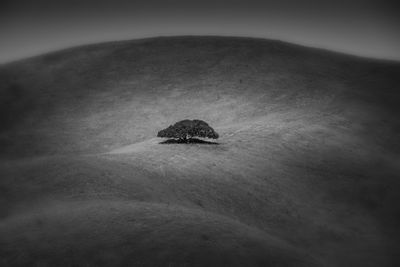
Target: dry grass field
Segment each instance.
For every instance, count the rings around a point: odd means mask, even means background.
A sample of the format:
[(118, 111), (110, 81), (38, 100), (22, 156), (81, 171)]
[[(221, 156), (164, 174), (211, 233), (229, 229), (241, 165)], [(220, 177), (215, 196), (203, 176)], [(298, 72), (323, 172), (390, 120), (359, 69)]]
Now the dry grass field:
[[(0, 266), (307, 266), (398, 266), (400, 210), (400, 63), (360, 58), (271, 40), (223, 37), (167, 37), (99, 44), (69, 49), (0, 65)], [(219, 133), (218, 145), (196, 144), (158, 144), (163, 140), (155, 137), (158, 131), (182, 119), (203, 119)]]

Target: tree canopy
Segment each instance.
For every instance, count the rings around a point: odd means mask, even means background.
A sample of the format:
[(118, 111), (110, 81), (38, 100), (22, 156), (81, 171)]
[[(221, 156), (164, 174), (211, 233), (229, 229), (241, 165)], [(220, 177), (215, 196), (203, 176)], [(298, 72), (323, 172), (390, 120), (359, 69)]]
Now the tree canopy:
[(209, 138), (216, 139), (220, 136), (216, 133), (212, 127), (211, 127), (205, 122), (201, 120), (183, 120), (174, 124), (169, 126), (169, 127), (158, 132), (157, 137), (172, 138), (177, 139), (182, 141), (186, 141), (186, 142), (194, 137)]

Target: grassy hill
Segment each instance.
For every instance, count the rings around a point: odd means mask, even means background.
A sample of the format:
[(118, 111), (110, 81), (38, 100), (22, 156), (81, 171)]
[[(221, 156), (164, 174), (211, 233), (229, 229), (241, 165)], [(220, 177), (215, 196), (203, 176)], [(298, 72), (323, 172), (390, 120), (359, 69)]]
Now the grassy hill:
[[(271, 40), (219, 37), (168, 37), (99, 44), (63, 50), (0, 66), (0, 263), (7, 266), (255, 266), (396, 266), (399, 235), (400, 137), (400, 63), (360, 58)], [(181, 119), (203, 119), (220, 134), (219, 145), (183, 144), (160, 145), (156, 132)]]

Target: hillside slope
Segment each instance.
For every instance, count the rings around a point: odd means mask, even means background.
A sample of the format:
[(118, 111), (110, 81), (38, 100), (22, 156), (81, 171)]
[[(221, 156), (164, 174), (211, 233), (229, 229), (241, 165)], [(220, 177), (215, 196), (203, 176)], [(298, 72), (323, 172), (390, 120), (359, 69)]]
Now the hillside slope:
[[(0, 257), (4, 266), (27, 266), (35, 264), (65, 266), (76, 264), (84, 266), (136, 265), (141, 266), (396, 266), (398, 245), (400, 170), (400, 107), (400, 63), (359, 58), (270, 40), (214, 37), (169, 37), (109, 43), (68, 49), (0, 66)], [(220, 135), (219, 145), (162, 145), (155, 136), (158, 130), (185, 118), (206, 120)]]

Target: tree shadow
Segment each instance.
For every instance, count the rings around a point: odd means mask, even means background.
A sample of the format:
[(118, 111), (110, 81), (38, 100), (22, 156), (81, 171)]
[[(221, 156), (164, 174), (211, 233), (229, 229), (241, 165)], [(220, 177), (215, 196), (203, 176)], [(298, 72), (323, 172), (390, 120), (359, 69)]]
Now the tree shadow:
[(184, 140), (178, 139), (169, 139), (165, 141), (158, 143), (161, 144), (200, 144), (215, 145), (219, 145), (219, 143), (215, 142), (207, 141), (195, 138), (191, 138), (191, 139)]

